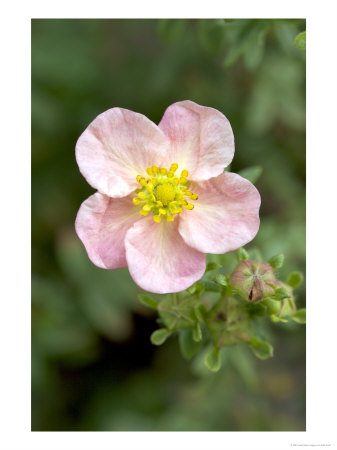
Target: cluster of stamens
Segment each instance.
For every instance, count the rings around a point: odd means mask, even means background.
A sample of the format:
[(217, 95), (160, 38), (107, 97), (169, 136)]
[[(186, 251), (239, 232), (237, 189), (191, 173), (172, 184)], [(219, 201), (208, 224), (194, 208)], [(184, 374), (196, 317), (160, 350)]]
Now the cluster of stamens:
[(139, 174), (136, 178), (141, 187), (135, 191), (137, 196), (133, 198), (133, 204), (143, 206), (139, 213), (146, 217), (152, 211), (154, 221), (160, 223), (163, 216), (169, 222), (174, 221), (174, 216), (181, 213), (183, 209), (192, 210), (195, 206), (186, 199), (197, 200), (198, 195), (188, 190), (190, 183), (187, 179), (188, 174), (188, 170), (182, 170), (179, 178), (175, 173), (178, 168), (178, 164), (173, 163), (169, 170), (155, 166), (148, 167), (146, 171), (149, 176), (147, 179)]

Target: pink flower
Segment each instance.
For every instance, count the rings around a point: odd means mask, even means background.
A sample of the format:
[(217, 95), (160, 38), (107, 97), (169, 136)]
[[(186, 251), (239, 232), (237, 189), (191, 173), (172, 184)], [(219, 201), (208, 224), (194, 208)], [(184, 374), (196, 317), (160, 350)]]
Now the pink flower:
[(212, 108), (202, 106), (190, 101), (182, 101), (169, 106), (158, 126), (142, 115), (122, 108), (113, 108), (99, 115), (88, 127), (79, 138), (76, 147), (76, 158), (81, 172), (91, 186), (99, 190), (82, 203), (77, 216), (75, 226), (78, 236), (82, 241), (92, 262), (100, 268), (115, 269), (127, 266), (134, 281), (145, 290), (157, 293), (177, 292), (187, 288), (203, 276), (206, 264), (206, 253), (224, 253), (239, 248), (254, 238), (259, 228), (259, 216), (260, 196), (256, 188), (247, 180), (236, 174), (224, 171), (224, 167), (230, 164), (234, 154), (234, 138), (230, 123), (223, 114)]

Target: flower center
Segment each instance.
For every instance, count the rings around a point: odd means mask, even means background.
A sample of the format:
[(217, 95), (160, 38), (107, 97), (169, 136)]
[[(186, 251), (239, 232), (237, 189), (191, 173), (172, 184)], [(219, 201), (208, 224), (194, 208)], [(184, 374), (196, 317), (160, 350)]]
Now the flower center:
[(175, 174), (178, 168), (178, 164), (173, 163), (169, 170), (155, 166), (148, 167), (146, 171), (149, 176), (147, 179), (139, 174), (136, 178), (141, 187), (134, 192), (138, 195), (132, 199), (135, 205), (143, 205), (139, 213), (145, 216), (152, 212), (154, 216), (153, 218), (155, 222), (160, 223), (162, 216), (166, 217), (167, 221), (171, 223), (174, 219), (174, 216), (181, 213), (183, 209), (190, 210), (194, 208), (193, 204), (189, 202), (185, 199), (198, 200), (198, 195), (188, 190), (188, 187), (190, 183), (187, 179), (188, 174), (188, 170), (182, 170), (179, 178)]
[(174, 187), (171, 183), (167, 183), (165, 184), (158, 184), (154, 190), (154, 194), (157, 200), (161, 202), (162, 202), (163, 206), (167, 206), (170, 202), (174, 200), (176, 195), (176, 191)]

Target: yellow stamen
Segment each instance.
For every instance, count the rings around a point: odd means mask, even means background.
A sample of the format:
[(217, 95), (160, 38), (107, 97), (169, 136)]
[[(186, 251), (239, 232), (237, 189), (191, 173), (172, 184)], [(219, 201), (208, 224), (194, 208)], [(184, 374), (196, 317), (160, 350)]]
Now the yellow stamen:
[(136, 196), (131, 200), (135, 206), (141, 205), (140, 214), (146, 217), (151, 211), (153, 215), (153, 219), (156, 223), (160, 223), (163, 217), (169, 222), (174, 221), (174, 216), (194, 208), (193, 204), (188, 202), (187, 199), (197, 200), (199, 196), (188, 189), (190, 183), (187, 179), (188, 171), (183, 169), (180, 178), (174, 175), (178, 167), (178, 163), (172, 163), (169, 170), (164, 167), (151, 166), (146, 169), (148, 178), (138, 174), (136, 178), (141, 187), (135, 191)]
[(178, 169), (178, 165), (177, 163), (173, 163), (172, 165), (171, 163), (171, 166), (169, 170), (173, 172), (174, 172)]

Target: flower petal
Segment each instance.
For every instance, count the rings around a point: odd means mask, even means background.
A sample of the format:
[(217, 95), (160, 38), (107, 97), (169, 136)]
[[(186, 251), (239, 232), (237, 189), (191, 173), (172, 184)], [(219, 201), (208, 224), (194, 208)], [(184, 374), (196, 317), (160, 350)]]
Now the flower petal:
[(127, 266), (126, 262), (124, 240), (127, 230), (132, 226), (134, 222), (140, 218), (139, 209), (132, 204), (132, 196), (125, 197), (121, 199), (113, 199), (99, 193), (95, 193), (82, 203), (77, 215), (75, 225), (76, 232), (83, 243), (92, 262), (99, 267), (107, 269), (115, 269)]
[(200, 251), (207, 253), (223, 253), (234, 250), (246, 244), (254, 238), (259, 228), (259, 209), (261, 201), (259, 193), (253, 184), (235, 173), (225, 172), (217, 177), (210, 180), (198, 183), (192, 183), (190, 189), (199, 195), (199, 199), (195, 203), (194, 209), (180, 214), (179, 231), (187, 244)]
[(146, 168), (153, 165), (160, 166), (164, 159), (169, 145), (169, 141), (162, 131), (156, 125), (143, 115), (121, 108), (113, 108), (97, 116), (79, 138), (76, 145), (76, 158), (81, 172), (91, 186), (111, 197), (122, 197), (132, 192), (138, 185), (135, 177), (139, 174), (146, 175)]
[(169, 138), (171, 142), (170, 157), (171, 162), (177, 162), (180, 169), (187, 169), (189, 172), (189, 178), (196, 181), (205, 180), (218, 175), (223, 171), (224, 167), (228, 166), (233, 159), (234, 151), (234, 138), (231, 126), (228, 120), (222, 113), (215, 109), (208, 107), (201, 106), (191, 101), (183, 101), (174, 104), (167, 108), (161, 121), (159, 126)]
[(180, 291), (190, 286), (196, 281), (200, 279), (204, 273), (206, 266), (206, 256), (198, 251), (188, 246), (181, 237), (178, 231), (178, 226), (177, 222), (169, 223), (165, 220), (159, 224), (154, 222), (152, 216), (138, 222), (127, 232), (125, 240), (126, 256), (130, 273), (135, 282), (143, 289), (152, 292), (161, 294)]

